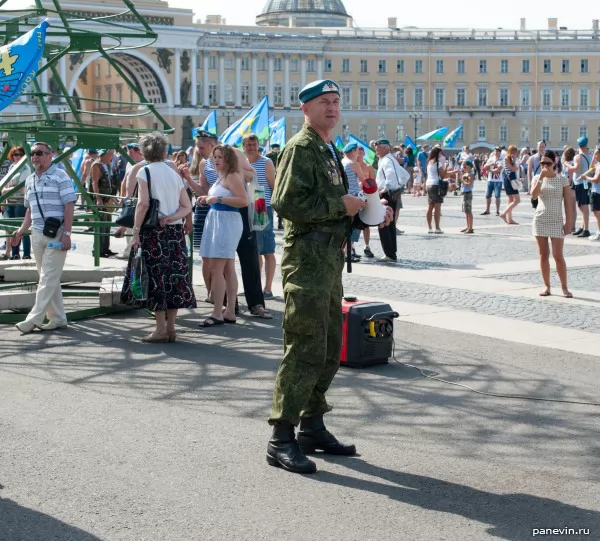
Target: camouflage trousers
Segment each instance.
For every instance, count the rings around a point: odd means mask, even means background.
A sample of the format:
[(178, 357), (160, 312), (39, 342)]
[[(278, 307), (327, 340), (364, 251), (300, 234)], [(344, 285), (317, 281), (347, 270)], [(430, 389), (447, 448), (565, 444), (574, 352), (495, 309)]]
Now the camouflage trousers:
[(284, 353), (275, 382), (272, 410), (268, 423), (273, 424), (279, 421), (287, 421), (297, 425), (300, 418), (323, 414), (332, 409), (325, 399), (325, 395), (338, 369), (342, 338), (342, 283), (341, 279), (344, 259), (339, 243), (326, 244), (311, 240), (295, 239), (285, 244), (281, 264), (285, 306), (283, 321)]

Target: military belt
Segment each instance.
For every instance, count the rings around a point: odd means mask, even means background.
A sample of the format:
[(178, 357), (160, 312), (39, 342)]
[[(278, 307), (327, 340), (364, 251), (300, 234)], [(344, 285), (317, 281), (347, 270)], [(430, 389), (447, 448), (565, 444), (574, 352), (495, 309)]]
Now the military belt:
[(330, 233), (314, 230), (312, 230), (300, 237), (307, 240), (312, 240), (320, 243), (327, 244), (338, 247), (342, 247), (346, 239), (337, 235)]

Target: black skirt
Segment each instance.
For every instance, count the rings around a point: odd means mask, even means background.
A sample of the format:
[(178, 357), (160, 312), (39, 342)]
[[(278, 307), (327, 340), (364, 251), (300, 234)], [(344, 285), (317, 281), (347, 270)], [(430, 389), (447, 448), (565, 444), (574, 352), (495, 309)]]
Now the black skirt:
[(163, 228), (149, 229), (140, 231), (140, 244), (149, 276), (148, 300), (142, 301), (135, 299), (130, 290), (130, 277), (135, 254), (131, 251), (121, 296), (121, 302), (137, 308), (146, 308), (152, 311), (165, 311), (171, 309), (196, 308), (196, 300), (190, 276), (186, 248), (185, 236), (183, 230), (183, 225), (169, 225)]

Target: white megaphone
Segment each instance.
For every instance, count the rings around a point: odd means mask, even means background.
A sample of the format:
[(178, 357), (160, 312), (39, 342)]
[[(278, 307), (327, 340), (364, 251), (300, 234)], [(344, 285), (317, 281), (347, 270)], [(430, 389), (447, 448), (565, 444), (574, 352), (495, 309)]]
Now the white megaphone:
[(377, 226), (385, 221), (386, 211), (385, 207), (382, 203), (379, 196), (377, 184), (375, 179), (370, 178), (363, 181), (363, 190), (357, 195), (367, 203), (366, 207), (359, 211), (359, 217), (362, 222), (369, 226)]

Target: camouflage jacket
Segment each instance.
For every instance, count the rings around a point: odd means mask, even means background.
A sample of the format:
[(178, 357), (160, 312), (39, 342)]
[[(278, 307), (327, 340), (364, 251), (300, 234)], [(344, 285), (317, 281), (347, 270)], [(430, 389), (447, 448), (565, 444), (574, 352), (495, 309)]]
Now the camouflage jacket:
[(341, 197), (348, 193), (348, 181), (341, 163), (341, 158), (333, 143), (332, 146), (337, 157), (333, 156), (331, 150), (310, 125), (305, 124), (300, 132), (290, 139), (279, 156), (275, 186), (271, 202), (272, 207), (285, 221), (285, 239), (291, 239), (303, 235), (312, 230), (327, 232), (343, 237), (347, 235), (351, 228), (351, 220), (346, 214), (346, 209)]

